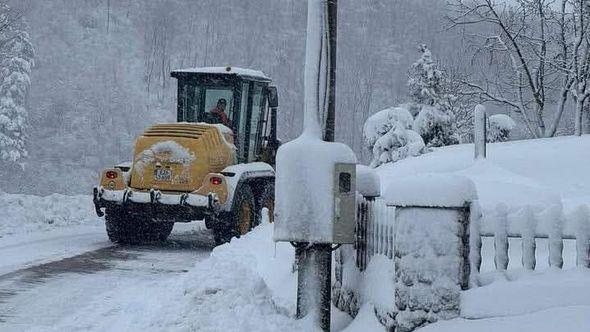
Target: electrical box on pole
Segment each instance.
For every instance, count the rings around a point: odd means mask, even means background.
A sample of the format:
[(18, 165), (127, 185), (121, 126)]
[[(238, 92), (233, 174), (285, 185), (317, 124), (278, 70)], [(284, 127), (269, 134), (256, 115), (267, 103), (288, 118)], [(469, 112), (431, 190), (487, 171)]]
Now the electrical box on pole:
[(356, 164), (350, 163), (336, 163), (334, 173), (334, 209), (333, 238), (332, 243), (345, 244), (350, 244), (354, 243), (355, 237), (356, 211)]
[(349, 147), (341, 143), (326, 142), (319, 140), (308, 140), (304, 136), (282, 145), (277, 156), (277, 161), (289, 161), (277, 163), (276, 176), (276, 195), (274, 237), (274, 241), (299, 242), (322, 244), (345, 244), (354, 243), (354, 236), (356, 213), (356, 155)]

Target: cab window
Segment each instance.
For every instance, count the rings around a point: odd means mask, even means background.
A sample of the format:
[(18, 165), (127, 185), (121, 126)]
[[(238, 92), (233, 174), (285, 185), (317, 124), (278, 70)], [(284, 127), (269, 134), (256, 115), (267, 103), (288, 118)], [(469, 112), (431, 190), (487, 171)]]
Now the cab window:
[[(215, 87), (197, 86), (188, 84), (184, 84), (180, 89), (179, 100), (179, 108), (178, 121), (197, 122), (221, 123), (221, 118), (210, 113), (217, 108), (219, 112), (222, 109), (227, 118), (230, 127), (233, 119), (234, 92), (232, 87)], [(226, 105), (223, 107), (217, 107), (221, 100)]]
[(250, 87), (249, 83), (242, 83), (242, 92), (239, 112), (238, 137), (237, 144), (239, 160), (243, 160), (245, 153), (246, 138), (247, 116), (247, 112), (249, 104), (250, 93), (249, 88)]
[[(218, 123), (223, 124), (231, 128), (231, 125), (233, 117), (233, 89), (229, 88), (206, 88), (204, 92), (204, 116), (202, 121), (210, 123)], [(228, 121), (224, 123), (223, 119), (218, 113), (224, 113)]]
[(248, 144), (249, 148), (248, 155), (248, 161), (255, 161), (258, 156), (260, 148), (263, 124), (263, 112), (265, 108), (265, 99), (263, 94), (264, 90), (262, 85), (256, 84), (253, 89), (252, 94), (252, 112), (250, 118), (250, 129), (248, 135)]

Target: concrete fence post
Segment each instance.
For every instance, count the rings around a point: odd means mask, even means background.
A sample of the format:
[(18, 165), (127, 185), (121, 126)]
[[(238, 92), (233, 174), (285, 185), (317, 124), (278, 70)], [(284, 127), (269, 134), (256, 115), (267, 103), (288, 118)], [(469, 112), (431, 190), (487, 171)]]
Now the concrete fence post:
[(475, 147), (474, 155), (475, 159), (485, 159), (487, 156), (486, 146), (487, 132), (487, 121), (486, 110), (484, 106), (479, 104), (475, 107), (474, 122), (474, 149)]
[(477, 198), (473, 183), (465, 177), (433, 174), (399, 180), (391, 184), (391, 189), (384, 194), (388, 203), (396, 207), (394, 252), (395, 272), (395, 327), (397, 332), (412, 331), (424, 325), (443, 319), (450, 319), (458, 316), (460, 309), (460, 291), (469, 288), (470, 272), (470, 243), (469, 238), (471, 205)]

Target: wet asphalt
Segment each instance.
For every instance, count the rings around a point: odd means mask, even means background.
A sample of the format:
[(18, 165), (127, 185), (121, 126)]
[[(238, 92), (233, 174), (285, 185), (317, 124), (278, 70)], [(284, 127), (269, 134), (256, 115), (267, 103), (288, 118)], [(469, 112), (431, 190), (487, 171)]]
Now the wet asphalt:
[[(95, 288), (103, 279), (105, 292), (112, 288), (107, 286), (113, 280), (153, 277), (168, 277), (172, 275), (187, 273), (196, 262), (207, 257), (214, 246), (213, 238), (207, 230), (178, 234), (173, 233), (166, 242), (132, 246), (116, 245), (80, 254), (75, 256), (14, 271), (0, 276), (0, 331), (12, 331), (26, 330), (27, 322), (32, 320), (39, 324), (51, 325), (52, 320), (59, 319), (60, 312), (44, 306), (37, 296), (54, 297), (74, 303), (80, 300), (85, 283), (75, 285), (75, 292), (67, 287), (68, 279), (88, 279), (89, 292), (101, 292)], [(54, 284), (58, 285), (53, 292), (50, 286)]]

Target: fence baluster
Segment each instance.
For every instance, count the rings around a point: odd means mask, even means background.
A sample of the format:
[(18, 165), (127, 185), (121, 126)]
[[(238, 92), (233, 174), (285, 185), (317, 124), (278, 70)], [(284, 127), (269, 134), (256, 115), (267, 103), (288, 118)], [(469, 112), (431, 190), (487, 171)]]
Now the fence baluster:
[(583, 267), (590, 268), (590, 212), (587, 205), (584, 204), (577, 207), (572, 216), (574, 220), (576, 228), (575, 232), (576, 236), (576, 265), (579, 267)]
[(563, 241), (562, 237), (563, 231), (563, 222), (561, 206), (557, 205), (552, 205), (554, 206), (549, 207), (546, 214), (546, 220), (549, 224), (549, 265), (552, 267), (556, 267), (561, 269), (563, 266)]
[(496, 223), (494, 239), (495, 258), (494, 260), (496, 269), (503, 271), (507, 270), (508, 265), (509, 261), (508, 250), (509, 249), (507, 229), (507, 213), (508, 213), (506, 205), (502, 203), (499, 203), (496, 209), (497, 211), (497, 217), (495, 221)]
[(392, 213), (392, 209), (389, 207), (385, 206), (387, 213), (387, 219), (389, 227), (389, 248), (388, 257), (393, 260), (394, 245), (393, 240), (394, 242), (394, 225), (395, 223), (393, 219), (394, 218), (394, 214)]
[(478, 279), (477, 277), (480, 271), (481, 265), (481, 251), (482, 243), (481, 239), (480, 226), (482, 219), (482, 212), (480, 207), (477, 202), (472, 202), (471, 208), (469, 230), (470, 235), (469, 240), (469, 245), (470, 249), (469, 253), (470, 267), (470, 287), (474, 287), (478, 286)]
[(537, 224), (534, 213), (530, 206), (524, 206), (522, 213), (523, 222), (522, 237), (522, 264), (524, 269), (529, 270), (534, 270), (536, 265), (536, 259), (535, 255), (536, 245), (535, 235), (536, 229), (536, 224)]

